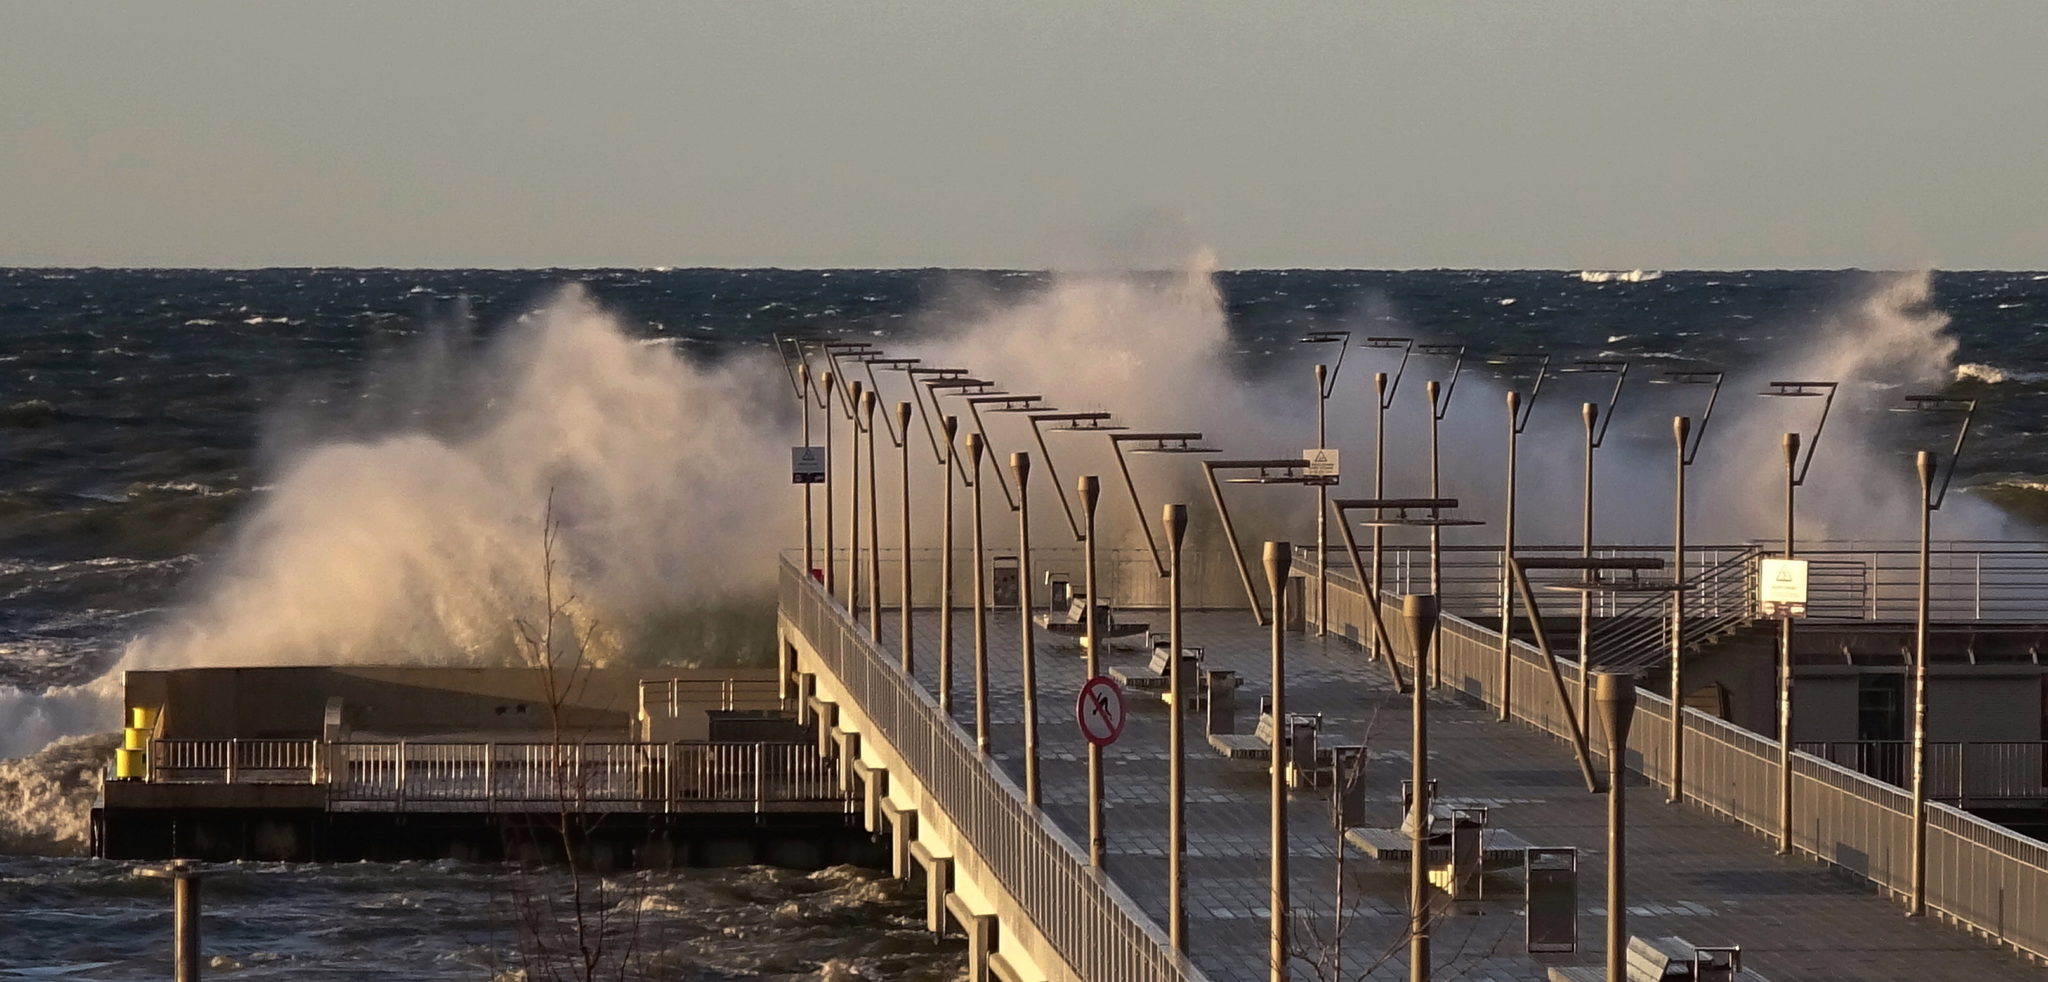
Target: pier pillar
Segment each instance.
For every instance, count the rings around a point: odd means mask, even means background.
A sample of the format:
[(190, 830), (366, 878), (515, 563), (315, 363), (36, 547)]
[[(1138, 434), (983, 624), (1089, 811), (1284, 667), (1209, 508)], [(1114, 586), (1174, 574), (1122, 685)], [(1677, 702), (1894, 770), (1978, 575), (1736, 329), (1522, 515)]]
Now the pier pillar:
[(917, 837), (917, 811), (913, 809), (899, 809), (891, 802), (885, 800), (882, 804), (882, 813), (890, 828), (892, 842), (890, 876), (900, 879), (909, 879), (912, 859), (911, 848)]

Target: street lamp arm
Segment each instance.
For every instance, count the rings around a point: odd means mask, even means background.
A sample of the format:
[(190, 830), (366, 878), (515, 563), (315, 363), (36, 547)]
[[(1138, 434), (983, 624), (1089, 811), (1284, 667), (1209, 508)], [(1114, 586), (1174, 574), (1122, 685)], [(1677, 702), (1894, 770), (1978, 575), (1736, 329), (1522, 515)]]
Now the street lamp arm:
[(1330, 506), (1343, 537), (1347, 551), (1352, 563), (1354, 575), (1360, 585), (1378, 649), (1385, 661), (1397, 693), (1408, 693), (1408, 684), (1403, 678), (1381, 615), (1379, 604), (1379, 587), (1374, 577), (1366, 574), (1367, 565), (1361, 553), (1354, 530), (1346, 515), (1347, 508), (1343, 502), (1333, 499)]
[(1426, 354), (1454, 357), (1453, 367), (1442, 389), (1439, 402), (1433, 406), (1432, 411), (1436, 420), (1440, 422), (1445, 418), (1462, 369), (1468, 346), (1461, 344), (1431, 344), (1422, 346), (1420, 350)]

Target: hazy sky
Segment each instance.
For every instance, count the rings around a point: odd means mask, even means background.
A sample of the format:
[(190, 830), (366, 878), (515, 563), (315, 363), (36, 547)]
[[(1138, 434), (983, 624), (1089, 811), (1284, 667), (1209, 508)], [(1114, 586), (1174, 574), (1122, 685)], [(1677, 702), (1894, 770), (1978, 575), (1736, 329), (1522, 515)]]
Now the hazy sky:
[(0, 265), (522, 265), (1045, 266), (1138, 225), (1183, 223), (1228, 266), (1729, 267), (1824, 265), (2048, 268), (2048, 3), (1579, 0), (1348, 2), (686, 2), (630, 4), (383, 2), (0, 2)]

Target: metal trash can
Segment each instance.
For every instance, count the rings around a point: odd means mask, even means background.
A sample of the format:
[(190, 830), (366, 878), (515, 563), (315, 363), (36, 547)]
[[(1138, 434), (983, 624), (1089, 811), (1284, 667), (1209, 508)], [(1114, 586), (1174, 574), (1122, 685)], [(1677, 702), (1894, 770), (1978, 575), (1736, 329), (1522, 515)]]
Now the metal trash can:
[(1532, 953), (1568, 953), (1577, 951), (1578, 850), (1570, 847), (1530, 847), (1525, 854), (1526, 892), (1526, 935), (1525, 950)]

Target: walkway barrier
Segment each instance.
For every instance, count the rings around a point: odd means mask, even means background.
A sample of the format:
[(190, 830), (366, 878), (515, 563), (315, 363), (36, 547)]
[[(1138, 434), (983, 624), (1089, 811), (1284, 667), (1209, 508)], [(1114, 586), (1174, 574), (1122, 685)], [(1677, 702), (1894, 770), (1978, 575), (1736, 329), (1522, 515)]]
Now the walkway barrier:
[[(2048, 845), (1939, 802), (1929, 805), (1927, 902), (1930, 909), (1973, 931), (2038, 958), (2048, 959)], [(1910, 795), (1899, 787), (1804, 752), (1792, 754), (1793, 848), (1870, 882), (1885, 894), (1901, 898), (1909, 889), (1912, 827)], [(1775, 840), (1779, 789), (1778, 742), (1694, 709), (1686, 709), (1686, 796), (1689, 801)], [(1493, 708), (1501, 705), (1501, 658), (1499, 633), (1449, 613), (1443, 617), (1440, 648), (1445, 686)], [(1567, 718), (1534, 646), (1515, 640), (1511, 649), (1511, 717), (1568, 741)], [(1669, 700), (1641, 691), (1626, 756), (1628, 765), (1655, 783), (1668, 780)], [(1347, 581), (1331, 577), (1329, 630), (1355, 639), (1367, 636), (1363, 595)], [(1558, 659), (1568, 694), (1578, 692), (1578, 665)], [(1401, 600), (1382, 598), (1382, 616), (1397, 624)], [(1593, 726), (1589, 740), (1596, 755), (1607, 752), (1600, 726)], [(1405, 655), (1408, 641), (1395, 630), (1394, 643)]]
[(1166, 936), (1119, 887), (1089, 867), (1085, 850), (1027, 806), (1020, 788), (978, 756), (970, 736), (940, 711), (930, 695), (896, 666), (892, 655), (879, 651), (816, 584), (785, 559), (779, 573), (781, 615), (806, 638), (845, 692), (880, 731), (874, 737), (892, 746), (910, 773), (935, 800), (1044, 937), (1079, 978), (1139, 982), (1205, 978), (1198, 970), (1172, 949)]

